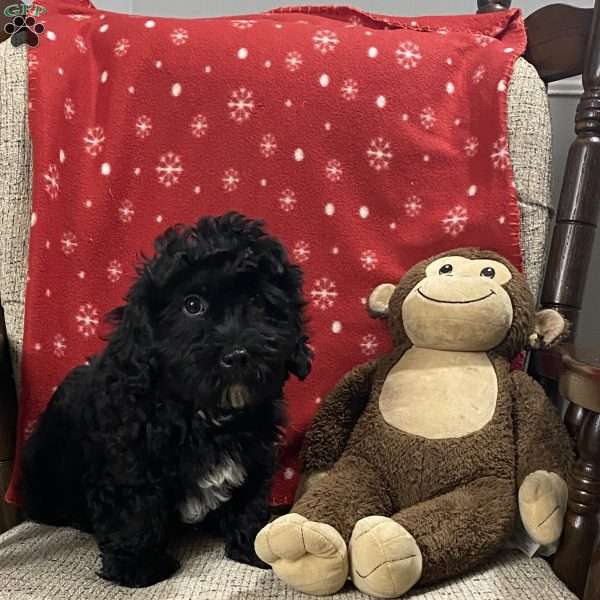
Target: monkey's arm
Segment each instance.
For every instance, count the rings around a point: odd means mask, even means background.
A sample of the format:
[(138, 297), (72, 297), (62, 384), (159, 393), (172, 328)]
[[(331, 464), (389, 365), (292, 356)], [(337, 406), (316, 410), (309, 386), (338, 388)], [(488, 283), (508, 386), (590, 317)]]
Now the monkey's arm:
[(336, 385), (323, 402), (312, 423), (305, 437), (300, 457), (303, 471), (309, 473), (324, 471), (330, 469), (343, 453), (350, 435), (358, 419), (365, 407), (369, 399), (377, 361), (357, 366), (345, 375)]
[(511, 374), (513, 389), (515, 412), (514, 411), (517, 460), (517, 477), (519, 512), (524, 526), (532, 539), (540, 544), (552, 544), (560, 538), (566, 509), (568, 492), (566, 481), (574, 455), (569, 435), (559, 416), (540, 385), (525, 373), (520, 371), (516, 371)]
[(574, 455), (569, 435), (557, 412), (541, 386), (523, 371), (513, 371), (511, 375), (513, 389), (517, 460), (517, 483), (519, 487), (527, 475), (538, 470), (544, 470), (556, 473), (565, 481)]

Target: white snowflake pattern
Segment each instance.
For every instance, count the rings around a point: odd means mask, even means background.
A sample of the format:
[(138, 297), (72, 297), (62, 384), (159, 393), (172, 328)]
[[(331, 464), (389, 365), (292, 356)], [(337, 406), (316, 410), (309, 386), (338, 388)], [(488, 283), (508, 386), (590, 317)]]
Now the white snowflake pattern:
[(420, 51), (420, 47), (416, 44), (410, 41), (406, 41), (399, 45), (395, 52), (396, 60), (400, 66), (407, 70), (415, 68), (420, 60), (422, 59), (422, 55)]
[(206, 117), (202, 114), (196, 114), (193, 118), (190, 124), (191, 131), (193, 136), (199, 138), (203, 136), (207, 133), (208, 125), (208, 121)]
[(464, 150), (467, 156), (472, 158), (477, 155), (479, 146), (479, 142), (477, 137), (472, 136), (467, 139), (465, 143)]
[(122, 265), (119, 261), (115, 260), (111, 260), (107, 268), (107, 277), (110, 282), (114, 283), (118, 281), (123, 273)]
[(472, 76), (472, 80), (473, 84), (478, 84), (482, 81), (485, 76), (486, 72), (486, 69), (484, 65), (479, 65), (474, 71)]
[(103, 128), (99, 126), (88, 128), (85, 136), (83, 138), (85, 150), (90, 156), (95, 157), (101, 153), (104, 147), (105, 137)]
[(493, 149), (494, 150), (491, 156), (493, 162), (493, 166), (501, 170), (505, 170), (509, 167), (511, 163), (508, 144), (507, 139), (504, 135), (494, 143)]
[(129, 199), (124, 199), (120, 204), (118, 211), (119, 219), (124, 223), (130, 223), (135, 213), (134, 205)]
[(420, 120), (423, 127), (428, 130), (432, 128), (435, 124), (437, 119), (436, 118), (434, 109), (430, 107), (426, 107), (421, 111), (420, 116)]
[(297, 263), (303, 263), (309, 260), (311, 252), (310, 245), (306, 242), (301, 240), (301, 241), (296, 242), (293, 248), (293, 256)]
[(268, 158), (274, 155), (277, 149), (277, 142), (275, 137), (272, 133), (268, 133), (263, 135), (260, 143), (260, 152), (264, 157)]
[(52, 344), (53, 348), (53, 354), (58, 357), (62, 357), (65, 355), (65, 351), (67, 347), (66, 341), (65, 337), (61, 334), (54, 335)]
[(382, 137), (372, 139), (369, 147), (366, 152), (368, 159), (369, 165), (377, 171), (388, 169), (393, 155), (391, 151), (391, 143)]
[(368, 334), (363, 336), (360, 344), (361, 352), (366, 356), (371, 356), (376, 352), (379, 345), (377, 338), (374, 334)]
[(296, 195), (294, 191), (288, 188), (287, 188), (280, 194), (279, 200), (280, 208), (285, 212), (289, 212), (295, 209), (297, 201)]
[(38, 66), (39, 66), (39, 60), (36, 52), (29, 49), (27, 55), (27, 60), (28, 68), (30, 72), (34, 72), (36, 71)]
[(79, 310), (75, 317), (78, 324), (78, 330), (83, 336), (87, 338), (95, 335), (99, 322), (98, 309), (89, 303), (87, 303), (80, 306)]
[(360, 260), (363, 268), (368, 271), (371, 271), (375, 269), (378, 263), (378, 260), (375, 253), (371, 250), (366, 250), (361, 253)]
[(159, 163), (156, 167), (159, 182), (166, 187), (170, 187), (173, 185), (178, 183), (180, 177), (183, 172), (183, 168), (180, 156), (171, 151), (170, 151), (160, 156)]
[(332, 159), (327, 162), (325, 169), (326, 176), (330, 181), (334, 182), (338, 182), (342, 179), (343, 171), (340, 161), (336, 159)]
[(255, 20), (237, 19), (233, 19), (231, 23), (233, 27), (242, 30), (249, 29), (253, 27), (256, 22)]
[(340, 89), (341, 95), (345, 100), (350, 101), (356, 99), (358, 92), (358, 84), (353, 78), (344, 80)]
[(252, 112), (255, 106), (252, 91), (244, 87), (242, 87), (232, 92), (231, 97), (227, 105), (230, 110), (230, 118), (238, 123), (242, 123), (250, 118)]
[(172, 31), (170, 36), (172, 41), (174, 45), (179, 46), (184, 45), (188, 41), (189, 35), (187, 30), (183, 28), (177, 28)]
[(323, 30), (318, 30), (313, 36), (313, 40), (314, 48), (322, 54), (326, 54), (334, 51), (339, 43), (339, 39), (336, 33), (324, 28)]
[(113, 50), (114, 55), (118, 57), (123, 57), (127, 54), (130, 47), (130, 41), (126, 38), (122, 38), (117, 41)]
[(465, 229), (466, 224), (468, 221), (468, 212), (466, 208), (460, 205), (457, 205), (449, 211), (446, 216), (441, 220), (444, 232), (454, 237), (455, 237)]
[(410, 195), (406, 200), (404, 206), (406, 214), (410, 217), (414, 217), (418, 216), (421, 212), (422, 208), (422, 199), (415, 195)]
[(285, 64), (287, 69), (292, 72), (298, 71), (303, 63), (302, 54), (296, 51), (291, 51), (286, 54), (285, 60)]
[(141, 139), (143, 139), (149, 136), (151, 132), (152, 128), (152, 121), (150, 117), (144, 114), (139, 116), (136, 121), (135, 125), (136, 131), (136, 136)]
[(74, 42), (76, 47), (79, 51), (80, 53), (84, 54), (88, 51), (87, 45), (84, 38), (80, 35), (76, 35), (74, 39)]
[(60, 241), (61, 245), (62, 251), (66, 256), (73, 254), (78, 246), (77, 238), (74, 233), (68, 231), (63, 234)]
[(222, 181), (222, 186), (224, 191), (229, 192), (235, 191), (238, 187), (240, 181), (239, 172), (233, 168), (229, 168), (225, 170), (225, 171), (221, 179)]
[(491, 42), (496, 41), (491, 37), (487, 35), (479, 33), (474, 33), (474, 37), (476, 44), (483, 48), (489, 45)]
[(334, 304), (338, 295), (336, 283), (325, 276), (316, 280), (310, 293), (313, 305), (317, 308), (324, 311), (332, 307)]
[(64, 105), (64, 116), (66, 120), (72, 120), (73, 117), (76, 113), (74, 101), (69, 97), (68, 96), (65, 100)]
[(57, 198), (60, 187), (59, 182), (59, 175), (58, 168), (56, 164), (49, 164), (48, 168), (43, 174), (43, 178), (45, 182), (44, 188), (52, 200)]

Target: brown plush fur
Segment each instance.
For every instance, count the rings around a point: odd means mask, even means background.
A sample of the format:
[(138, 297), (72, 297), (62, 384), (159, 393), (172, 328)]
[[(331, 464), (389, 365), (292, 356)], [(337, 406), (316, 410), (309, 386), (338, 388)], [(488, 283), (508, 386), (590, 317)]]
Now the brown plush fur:
[[(521, 274), (508, 262), (493, 252), (465, 249), (443, 254), (417, 264), (403, 277), (390, 302), (388, 319), (395, 347), (391, 353), (378, 360), (355, 368), (342, 379), (324, 402), (306, 436), (302, 457), (305, 473), (327, 470), (328, 475), (317, 481), (295, 504), (292, 511), (312, 520), (332, 525), (348, 543), (356, 521), (370, 515), (388, 516), (404, 526), (414, 537), (423, 555), (423, 570), (420, 585), (465, 572), (493, 554), (511, 533), (517, 509), (517, 491), (525, 476), (538, 469), (553, 471), (565, 479), (573, 455), (568, 434), (540, 386), (523, 372), (510, 372), (510, 360), (525, 347), (534, 326), (534, 300)], [(407, 295), (424, 276), (427, 265), (435, 259), (447, 255), (493, 259), (506, 265), (514, 277), (504, 286), (512, 301), (514, 318), (510, 331), (500, 345), (488, 354), (497, 375), (498, 391), (494, 416), (482, 429), (459, 438), (431, 439), (397, 430), (384, 421), (379, 408), (379, 396), (387, 374), (411, 346), (402, 323), (402, 304)]]

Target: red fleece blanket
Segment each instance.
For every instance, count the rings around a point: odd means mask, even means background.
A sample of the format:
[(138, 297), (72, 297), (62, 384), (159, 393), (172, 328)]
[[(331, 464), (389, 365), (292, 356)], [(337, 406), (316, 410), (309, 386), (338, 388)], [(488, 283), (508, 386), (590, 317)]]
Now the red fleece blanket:
[[(343, 7), (291, 8), (253, 16), (183, 20), (130, 16), (48, 1), (40, 45), (29, 53), (30, 124), (34, 155), (33, 200), (19, 426), (19, 450), (51, 395), (67, 371), (104, 347), (99, 335), (103, 313), (119, 304), (131, 282), (138, 253), (151, 251), (153, 239), (169, 225), (235, 209), (266, 220), (270, 231), (282, 238), (294, 259), (305, 269), (315, 359), (313, 372), (305, 383), (292, 382), (286, 387), (290, 423), (273, 494), (273, 504), (290, 504), (297, 480), (296, 459), (303, 433), (320, 402), (345, 371), (389, 348), (385, 324), (368, 319), (364, 305), (370, 291), (382, 281), (396, 281), (410, 265), (430, 254), (457, 246), (474, 245), (495, 249), (520, 265), (518, 212), (507, 145), (507, 91), (514, 61), (525, 48), (525, 31), (518, 10), (477, 16), (410, 18), (369, 14)], [(8, 498), (15, 502), (19, 470), (18, 461)]]

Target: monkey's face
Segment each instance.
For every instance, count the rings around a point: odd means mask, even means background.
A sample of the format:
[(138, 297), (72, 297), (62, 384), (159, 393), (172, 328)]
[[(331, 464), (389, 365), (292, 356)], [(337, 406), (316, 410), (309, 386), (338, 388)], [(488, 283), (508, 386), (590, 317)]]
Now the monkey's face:
[(447, 256), (435, 260), (427, 266), (424, 278), (415, 285), (406, 297), (402, 305), (402, 319), (407, 336), (414, 345), (434, 349), (460, 351), (486, 351), (495, 347), (505, 338), (511, 327), (513, 319), (513, 310), (510, 297), (504, 287), (513, 277), (507, 267), (498, 261), (487, 259), (470, 259), (459, 256)]
[(510, 359), (526, 347), (550, 347), (568, 333), (568, 323), (559, 313), (549, 308), (535, 313), (535, 300), (522, 274), (509, 262), (495, 252), (473, 248), (461, 248), (420, 262), (407, 271), (398, 284), (382, 283), (373, 290), (367, 303), (371, 316), (387, 319), (395, 346), (400, 346), (410, 342), (416, 346), (433, 349), (455, 351), (491, 351)]

